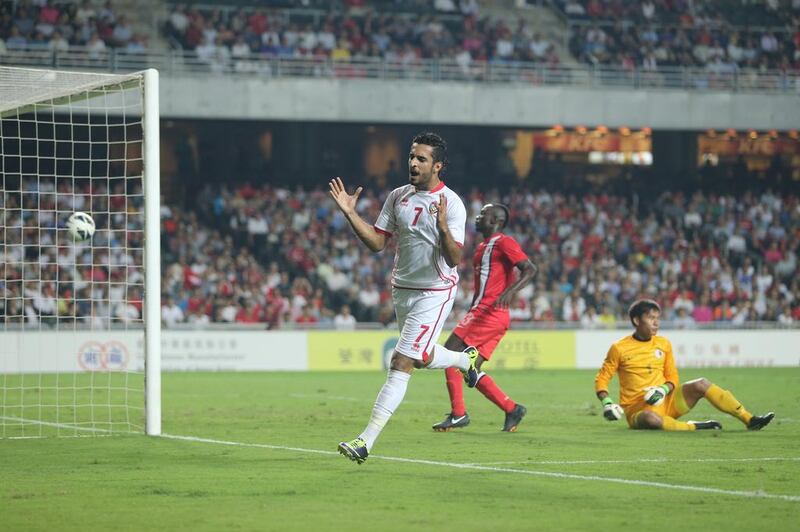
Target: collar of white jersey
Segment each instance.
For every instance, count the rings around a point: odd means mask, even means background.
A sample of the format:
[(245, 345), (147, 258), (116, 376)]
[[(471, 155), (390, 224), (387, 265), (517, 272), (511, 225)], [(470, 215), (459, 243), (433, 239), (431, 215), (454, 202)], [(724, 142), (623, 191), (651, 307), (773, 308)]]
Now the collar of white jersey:
[(428, 191), (420, 190), (415, 187), (414, 186), (415, 192), (416, 193), (428, 193), (430, 194), (435, 193), (440, 191), (445, 187), (445, 183), (443, 181), (439, 181), (441, 182), (433, 189)]

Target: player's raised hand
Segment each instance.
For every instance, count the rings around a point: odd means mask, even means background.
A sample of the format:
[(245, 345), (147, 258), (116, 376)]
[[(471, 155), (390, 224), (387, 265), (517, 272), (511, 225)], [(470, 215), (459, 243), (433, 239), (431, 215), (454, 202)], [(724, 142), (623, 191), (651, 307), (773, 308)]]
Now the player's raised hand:
[(354, 213), (358, 198), (364, 187), (358, 187), (352, 196), (347, 193), (340, 177), (337, 177), (329, 181), (330, 194), (342, 212), (347, 215)]
[(437, 226), (439, 230), (443, 232), (448, 230), (447, 219), (447, 197), (443, 194), (439, 194), (439, 201), (437, 205)]

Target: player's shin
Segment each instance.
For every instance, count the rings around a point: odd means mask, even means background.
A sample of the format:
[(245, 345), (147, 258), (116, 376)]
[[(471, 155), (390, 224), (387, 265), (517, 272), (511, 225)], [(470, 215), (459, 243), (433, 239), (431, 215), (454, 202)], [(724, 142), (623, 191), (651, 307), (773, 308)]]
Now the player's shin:
[(731, 392), (716, 385), (712, 384), (705, 393), (705, 398), (717, 409), (733, 416), (740, 420), (747, 425), (752, 417), (752, 414), (746, 410), (740, 402), (735, 398)]
[(446, 368), (445, 372), (447, 387), (451, 403), (451, 414), (457, 417), (463, 416), (466, 412), (463, 396), (463, 377), (459, 370), (455, 368)]
[(442, 369), (454, 367), (464, 371), (470, 368), (469, 356), (465, 353), (460, 351), (453, 351), (448, 349), (443, 346), (436, 344), (429, 355), (431, 359), (429, 363), (425, 366), (428, 369)]
[(512, 411), (517, 404), (512, 400), (500, 389), (490, 376), (482, 372), (481, 372), (478, 383), (476, 387), (484, 396), (496, 405), (502, 410), (507, 413)]
[(668, 416), (662, 416), (662, 430), (669, 431), (694, 431), (696, 428), (694, 424), (680, 421)]
[(389, 370), (386, 381), (378, 395), (372, 411), (370, 419), (366, 427), (359, 437), (365, 441), (368, 451), (371, 449), (375, 441), (395, 411), (402, 401), (406, 392), (410, 374), (396, 370)]

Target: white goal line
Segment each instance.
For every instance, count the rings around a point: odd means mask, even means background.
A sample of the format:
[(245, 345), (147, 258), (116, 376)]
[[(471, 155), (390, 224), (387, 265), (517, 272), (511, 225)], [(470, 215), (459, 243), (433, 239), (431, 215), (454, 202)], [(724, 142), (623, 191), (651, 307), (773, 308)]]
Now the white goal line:
[[(628, 485), (643, 486), (664, 489), (708, 493), (738, 497), (773, 499), (795, 502), (800, 502), (800, 496), (776, 494), (769, 493), (762, 490), (753, 491), (731, 490), (710, 487), (678, 484), (592, 475), (584, 475), (556, 472), (516, 469), (482, 465), (385, 456), (377, 455), (370, 455), (371, 459), (471, 470), (545, 477), (574, 480), (608, 482)], [(162, 434), (161, 438), (219, 445), (292, 451), (303, 453), (339, 456), (338, 451), (331, 451), (265, 444), (238, 442), (180, 435)]]
[(51, 427), (102, 433), (113, 432), (109, 430), (95, 427), (85, 427), (77, 424), (63, 423), (50, 422), (38, 420), (34, 420), (10, 416), (0, 416), (0, 420), (13, 422), (25, 425), (32, 425), (47, 426)]
[[(800, 502), (800, 496), (768, 493), (762, 490), (751, 491), (737, 490), (728, 490), (710, 487), (678, 484), (592, 475), (583, 475), (567, 473), (506, 468), (486, 465), (428, 460), (376, 455), (370, 455), (371, 459), (433, 466), (467, 470), (524, 475), (563, 479), (614, 483), (626, 485), (643, 486), (661, 489), (707, 493), (737, 497), (771, 499), (795, 502)], [(165, 439), (229, 446), (289, 451), (308, 454), (339, 456), (339, 452), (324, 450), (256, 443), (239, 442), (198, 437), (167, 434), (162, 433), (159, 437)], [(68, 424), (56, 423), (5, 416), (0, 416), (0, 419), (35, 424), (111, 434), (111, 430), (92, 427), (84, 427)], [(761, 460), (781, 460), (778, 458), (767, 458)], [(722, 461), (734, 461), (735, 459), (718, 459)], [(796, 458), (788, 458), (784, 460), (799, 460)]]
[[(0, 421), (10, 421), (20, 425), (33, 426), (43, 426), (80, 431), (84, 431), (90, 434), (71, 436), (58, 436), (61, 438), (84, 437), (102, 437), (111, 436), (119, 434), (130, 434), (130, 432), (124, 431), (114, 431), (102, 428), (86, 426), (82, 426), (78, 424), (60, 423), (29, 419), (10, 416), (0, 416)], [(16, 440), (21, 439), (43, 439), (43, 436), (11, 436), (6, 438)], [(100, 424), (108, 424), (108, 422), (96, 422)]]
[(688, 463), (707, 463), (758, 462), (781, 461), (800, 461), (800, 457), (752, 457), (748, 458), (705, 458), (689, 459), (667, 458), (644, 458), (621, 460), (547, 460), (536, 461), (534, 460), (510, 461), (486, 462), (476, 462), (467, 465), (485, 466), (508, 465), (581, 465), (604, 464), (623, 464), (646, 463), (673, 463), (677, 462)]

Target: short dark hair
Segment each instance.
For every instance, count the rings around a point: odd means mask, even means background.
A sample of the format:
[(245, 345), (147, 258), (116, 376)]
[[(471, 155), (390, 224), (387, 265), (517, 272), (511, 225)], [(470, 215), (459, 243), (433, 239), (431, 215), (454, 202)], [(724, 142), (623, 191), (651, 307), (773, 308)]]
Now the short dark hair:
[(431, 132), (423, 132), (416, 135), (412, 140), (412, 144), (424, 144), (433, 148), (432, 152), (433, 162), (441, 162), (445, 168), (448, 164), (447, 157), (447, 145), (444, 139), (438, 134)]
[(656, 310), (661, 313), (661, 307), (656, 301), (649, 299), (640, 299), (635, 301), (629, 308), (628, 314), (632, 324), (635, 328), (634, 318), (639, 318), (646, 313), (652, 310)]
[(502, 217), (502, 221), (501, 228), (505, 228), (510, 220), (510, 212), (507, 206), (503, 204), (495, 203), (491, 205), (493, 205), (495, 212), (499, 211), (503, 213)]

